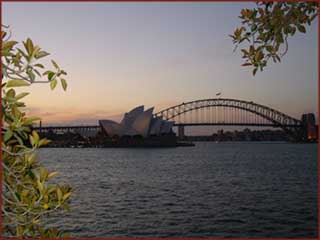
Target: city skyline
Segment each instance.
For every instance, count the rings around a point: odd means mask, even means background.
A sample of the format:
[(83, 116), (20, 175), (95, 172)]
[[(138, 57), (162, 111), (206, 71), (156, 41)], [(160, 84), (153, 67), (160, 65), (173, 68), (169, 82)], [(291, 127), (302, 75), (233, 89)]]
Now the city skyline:
[(222, 97), (246, 100), (269, 106), (299, 119), (303, 113), (312, 112), (318, 115), (318, 59), (317, 55), (318, 22), (314, 21), (305, 34), (299, 33), (289, 39), (289, 51), (280, 64), (271, 64), (262, 72), (253, 77), (250, 68), (241, 67), (242, 61), (240, 51), (233, 52), (234, 47), (229, 36), (240, 23), (238, 16), (242, 8), (254, 7), (255, 3), (213, 3), (3, 3), (3, 23), (11, 27), (13, 39), (21, 41), (29, 37), (37, 44), (52, 54), (49, 58), (55, 59), (68, 73), (68, 90), (64, 93), (60, 88), (52, 92), (48, 85), (36, 85), (31, 88), (32, 94), (26, 98), (29, 114), (40, 116), (45, 124), (94, 124), (100, 119), (118, 119), (127, 111), (136, 105), (155, 106), (155, 112), (180, 103), (199, 99), (214, 98), (217, 92), (222, 92)]

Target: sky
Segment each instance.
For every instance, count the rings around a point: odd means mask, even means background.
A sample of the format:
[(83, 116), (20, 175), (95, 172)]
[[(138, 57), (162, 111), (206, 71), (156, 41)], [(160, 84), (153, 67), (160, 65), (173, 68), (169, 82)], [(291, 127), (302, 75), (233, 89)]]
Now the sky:
[(10, 27), (13, 39), (20, 41), (30, 37), (45, 50), (51, 53), (50, 58), (55, 59), (67, 72), (68, 89), (65, 93), (60, 87), (52, 92), (47, 84), (38, 84), (31, 87), (31, 93), (26, 99), (28, 114), (42, 117), (43, 125), (70, 124), (97, 124), (97, 119), (109, 119), (120, 120), (120, 116), (136, 106), (143, 104), (147, 107), (155, 106), (156, 111), (184, 102), (208, 98), (214, 98), (217, 92), (223, 92), (221, 97), (247, 100), (268, 106), (300, 119), (302, 114), (308, 112), (318, 113), (318, 22), (314, 21), (312, 25), (307, 27), (307, 34), (299, 33), (289, 40), (289, 50), (280, 64), (270, 63), (266, 69), (253, 77), (250, 68), (240, 67), (243, 62), (240, 51), (233, 52), (234, 47), (229, 36), (240, 23), (239, 14), (242, 8), (256, 7), (254, 3), (191, 2), (167, 3), (126, 2), (84, 3), (41, 3), (5, 2), (2, 8), (2, 22)]

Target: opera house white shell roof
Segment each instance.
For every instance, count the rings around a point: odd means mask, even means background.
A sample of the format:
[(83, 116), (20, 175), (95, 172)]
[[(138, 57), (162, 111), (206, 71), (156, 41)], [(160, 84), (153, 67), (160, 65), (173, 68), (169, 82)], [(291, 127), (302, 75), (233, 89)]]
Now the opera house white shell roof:
[(159, 135), (171, 133), (174, 122), (170, 121), (165, 121), (158, 117), (154, 118), (153, 113), (154, 108), (153, 107), (144, 111), (144, 106), (138, 106), (129, 112), (125, 113), (124, 117), (120, 123), (115, 122), (111, 120), (99, 120), (99, 124), (108, 135), (112, 137), (117, 135), (118, 137), (125, 136), (129, 136), (140, 135), (144, 137), (148, 137), (150, 135)]

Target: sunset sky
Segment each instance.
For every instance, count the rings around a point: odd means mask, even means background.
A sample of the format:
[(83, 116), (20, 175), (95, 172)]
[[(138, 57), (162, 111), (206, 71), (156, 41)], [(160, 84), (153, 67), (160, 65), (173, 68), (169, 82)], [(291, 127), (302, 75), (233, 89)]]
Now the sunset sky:
[(26, 98), (29, 113), (42, 117), (44, 124), (96, 124), (98, 119), (112, 118), (118, 120), (120, 115), (134, 107), (143, 104), (147, 107), (155, 106), (157, 110), (188, 101), (215, 97), (216, 92), (222, 92), (222, 97), (248, 100), (272, 107), (287, 114), (300, 119), (302, 113), (309, 112), (317, 113), (318, 77), (318, 24), (316, 20), (307, 30), (307, 34), (298, 33), (289, 40), (289, 50), (281, 64), (270, 64), (263, 73), (258, 72), (257, 76), (253, 77), (249, 68), (241, 67), (242, 61), (240, 52), (233, 52), (234, 47), (229, 36), (240, 23), (239, 13), (242, 8), (255, 7), (253, 3), (115, 3), (3, 3), (2, 21), (6, 25), (10, 25), (13, 39), (21, 41), (29, 37), (51, 54), (50, 58), (55, 59), (68, 73), (67, 79), (69, 84), (67, 92), (63, 92), (60, 87), (52, 92), (48, 85), (36, 85), (31, 88), (32, 94)]

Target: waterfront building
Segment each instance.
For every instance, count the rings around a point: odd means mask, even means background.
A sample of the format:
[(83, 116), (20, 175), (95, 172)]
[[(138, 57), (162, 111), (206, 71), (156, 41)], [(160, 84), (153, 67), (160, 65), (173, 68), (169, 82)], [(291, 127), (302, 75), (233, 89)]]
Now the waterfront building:
[(99, 124), (104, 132), (111, 137), (119, 136), (117, 137), (128, 136), (135, 136), (139, 135), (147, 139), (150, 136), (159, 136), (169, 134), (173, 132), (172, 129), (174, 122), (172, 121), (167, 121), (162, 119), (158, 117), (153, 117), (153, 113), (154, 107), (150, 108), (144, 111), (144, 105), (137, 107), (126, 113), (120, 123), (110, 120), (99, 120)]
[(315, 116), (313, 113), (309, 113), (307, 114), (303, 114), (301, 118), (302, 126), (302, 137), (304, 141), (308, 141), (313, 142), (318, 140), (318, 127), (316, 124)]

